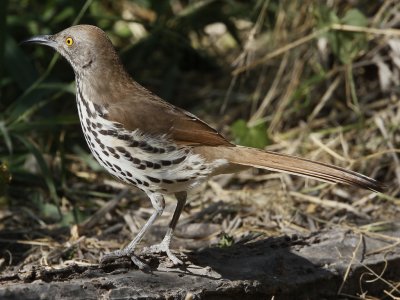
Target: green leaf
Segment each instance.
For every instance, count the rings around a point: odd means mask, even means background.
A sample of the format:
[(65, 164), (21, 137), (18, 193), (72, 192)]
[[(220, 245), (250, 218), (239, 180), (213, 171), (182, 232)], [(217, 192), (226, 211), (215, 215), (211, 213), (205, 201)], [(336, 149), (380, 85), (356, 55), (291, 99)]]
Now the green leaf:
[(227, 248), (232, 246), (235, 242), (234, 237), (224, 232), (223, 232), (220, 237), (220, 240), (218, 242), (218, 247), (221, 248)]
[[(20, 122), (13, 124), (11, 124), (8, 128), (9, 131), (12, 131), (13, 134), (22, 133), (29, 133), (35, 131), (47, 131), (51, 132), (59, 130), (58, 126), (62, 126), (69, 125), (79, 124), (79, 120), (78, 116), (74, 115), (66, 115), (64, 116), (60, 116), (50, 117), (46, 119), (41, 119), (33, 121), (24, 122)], [(2, 133), (1, 122), (0, 123), (0, 133)]]
[[(334, 30), (336, 31), (329, 31), (326, 36), (333, 53), (335, 54), (343, 64), (349, 64), (368, 46), (365, 33)], [(336, 13), (330, 10), (325, 7), (325, 9), (320, 9), (319, 14), (320, 21), (319, 19), (320, 26), (330, 26), (333, 24), (338, 24), (356, 26), (364, 27), (368, 25), (368, 19), (357, 9), (349, 9), (341, 19), (336, 14)]]
[(7, 19), (7, 10), (9, 1), (7, 0), (2, 0), (0, 3), (0, 61), (2, 62), (0, 65), (0, 78), (3, 78), (3, 70), (4, 58), (5, 40), (5, 36), (7, 32), (6, 17)]
[(78, 145), (74, 145), (73, 148), (74, 153), (76, 153), (84, 163), (88, 166), (94, 171), (104, 171), (103, 167), (96, 161), (92, 154), (89, 153), (83, 149)]
[(361, 27), (367, 26), (368, 22), (368, 19), (357, 9), (351, 9), (346, 12), (345, 16), (341, 19), (341, 23), (343, 24), (357, 26), (363, 26)]
[(50, 203), (43, 203), (40, 208), (41, 213), (44, 218), (49, 219), (55, 220), (59, 219), (60, 215), (59, 214), (59, 210), (57, 205)]
[[(35, 81), (30, 84), (28, 88), (24, 89), (24, 93), (18, 98), (10, 104), (4, 112), (4, 115), (8, 117), (8, 122), (15, 122), (22, 119), (33, 112), (39, 107), (43, 106), (52, 99), (45, 99), (45, 96), (54, 92), (50, 89), (38, 89), (38, 87), (51, 71), (53, 68), (59, 56), (57, 53), (53, 57), (48, 67), (43, 75)], [(20, 83), (23, 84), (28, 84), (28, 80), (26, 83)]]
[(12, 142), (10, 137), (8, 128), (6, 127), (4, 122), (0, 120), (0, 138), (4, 139), (4, 142), (6, 146), (9, 153), (12, 153), (13, 149)]
[(0, 162), (0, 197), (4, 196), (6, 194), (6, 190), (11, 180), (11, 175), (9, 171), (8, 166), (5, 164)]
[(7, 72), (11, 75), (12, 79), (16, 82), (21, 89), (25, 90), (34, 82), (37, 77), (37, 73), (34, 67), (29, 59), (26, 54), (22, 51), (20, 47), (12, 36), (6, 34), (5, 39), (5, 53), (4, 66)]
[(246, 146), (258, 148), (263, 148), (270, 143), (270, 141), (267, 135), (266, 127), (265, 122), (252, 127), (249, 127), (245, 121), (241, 119), (237, 121), (231, 126), (231, 130), (234, 137), (236, 143), (241, 145)]
[[(57, 206), (58, 207), (59, 207), (60, 201), (56, 191), (56, 186), (52, 175), (43, 156), (41, 151), (30, 141), (26, 138), (21, 136), (16, 136), (25, 146), (35, 157), (39, 166), (47, 186), (49, 191), (52, 198), (55, 202)], [(59, 210), (59, 214), (61, 217), (61, 214)]]

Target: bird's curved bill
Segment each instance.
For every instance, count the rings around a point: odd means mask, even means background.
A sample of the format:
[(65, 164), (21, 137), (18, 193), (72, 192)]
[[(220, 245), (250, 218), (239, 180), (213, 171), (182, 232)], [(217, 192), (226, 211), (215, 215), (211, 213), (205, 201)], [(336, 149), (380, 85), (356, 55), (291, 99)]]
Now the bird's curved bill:
[(21, 42), (21, 44), (39, 44), (48, 46), (53, 47), (55, 46), (56, 42), (53, 40), (51, 35), (43, 35), (39, 36), (36, 36), (28, 39)]

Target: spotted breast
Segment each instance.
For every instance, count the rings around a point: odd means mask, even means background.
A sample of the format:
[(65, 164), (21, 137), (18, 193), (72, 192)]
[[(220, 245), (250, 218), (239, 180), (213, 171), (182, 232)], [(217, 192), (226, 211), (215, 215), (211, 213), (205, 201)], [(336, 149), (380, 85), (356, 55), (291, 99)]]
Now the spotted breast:
[(105, 169), (115, 177), (144, 191), (154, 192), (173, 193), (189, 189), (203, 181), (198, 178), (207, 179), (213, 169), (211, 165), (206, 163), (199, 155), (193, 153), (189, 147), (180, 148), (168, 139), (167, 135), (157, 136), (146, 135), (138, 129), (131, 131), (126, 130), (121, 124), (107, 119), (107, 108), (95, 104), (83, 95), (81, 87), (77, 84), (77, 105), (82, 129), (87, 143), (94, 157)]

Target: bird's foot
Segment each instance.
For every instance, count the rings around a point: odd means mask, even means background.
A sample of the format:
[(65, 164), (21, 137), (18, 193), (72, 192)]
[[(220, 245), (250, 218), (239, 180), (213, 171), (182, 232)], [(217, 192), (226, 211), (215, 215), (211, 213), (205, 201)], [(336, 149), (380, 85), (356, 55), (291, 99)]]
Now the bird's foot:
[(101, 259), (99, 264), (104, 265), (114, 261), (120, 258), (128, 258), (141, 270), (148, 270), (149, 266), (145, 263), (139, 259), (139, 257), (134, 254), (134, 249), (130, 249), (124, 248), (126, 249), (118, 250), (105, 254)]
[(183, 262), (174, 255), (171, 251), (169, 247), (169, 243), (167, 243), (163, 241), (164, 242), (158, 243), (160, 244), (153, 245), (149, 247), (145, 247), (142, 252), (143, 253), (147, 254), (150, 253), (166, 253), (169, 259), (172, 261), (173, 265), (183, 265)]

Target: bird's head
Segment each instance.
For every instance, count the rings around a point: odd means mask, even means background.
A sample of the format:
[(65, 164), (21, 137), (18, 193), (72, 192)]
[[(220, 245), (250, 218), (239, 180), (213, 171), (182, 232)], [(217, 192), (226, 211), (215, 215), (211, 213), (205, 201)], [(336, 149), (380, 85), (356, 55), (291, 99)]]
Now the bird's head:
[(101, 68), (102, 65), (112, 66), (119, 65), (119, 59), (111, 42), (103, 30), (95, 26), (89, 25), (77, 25), (68, 28), (54, 35), (43, 35), (33, 37), (22, 42), (24, 44), (39, 44), (48, 46), (54, 49), (67, 59), (77, 74), (81, 74), (90, 69)]

